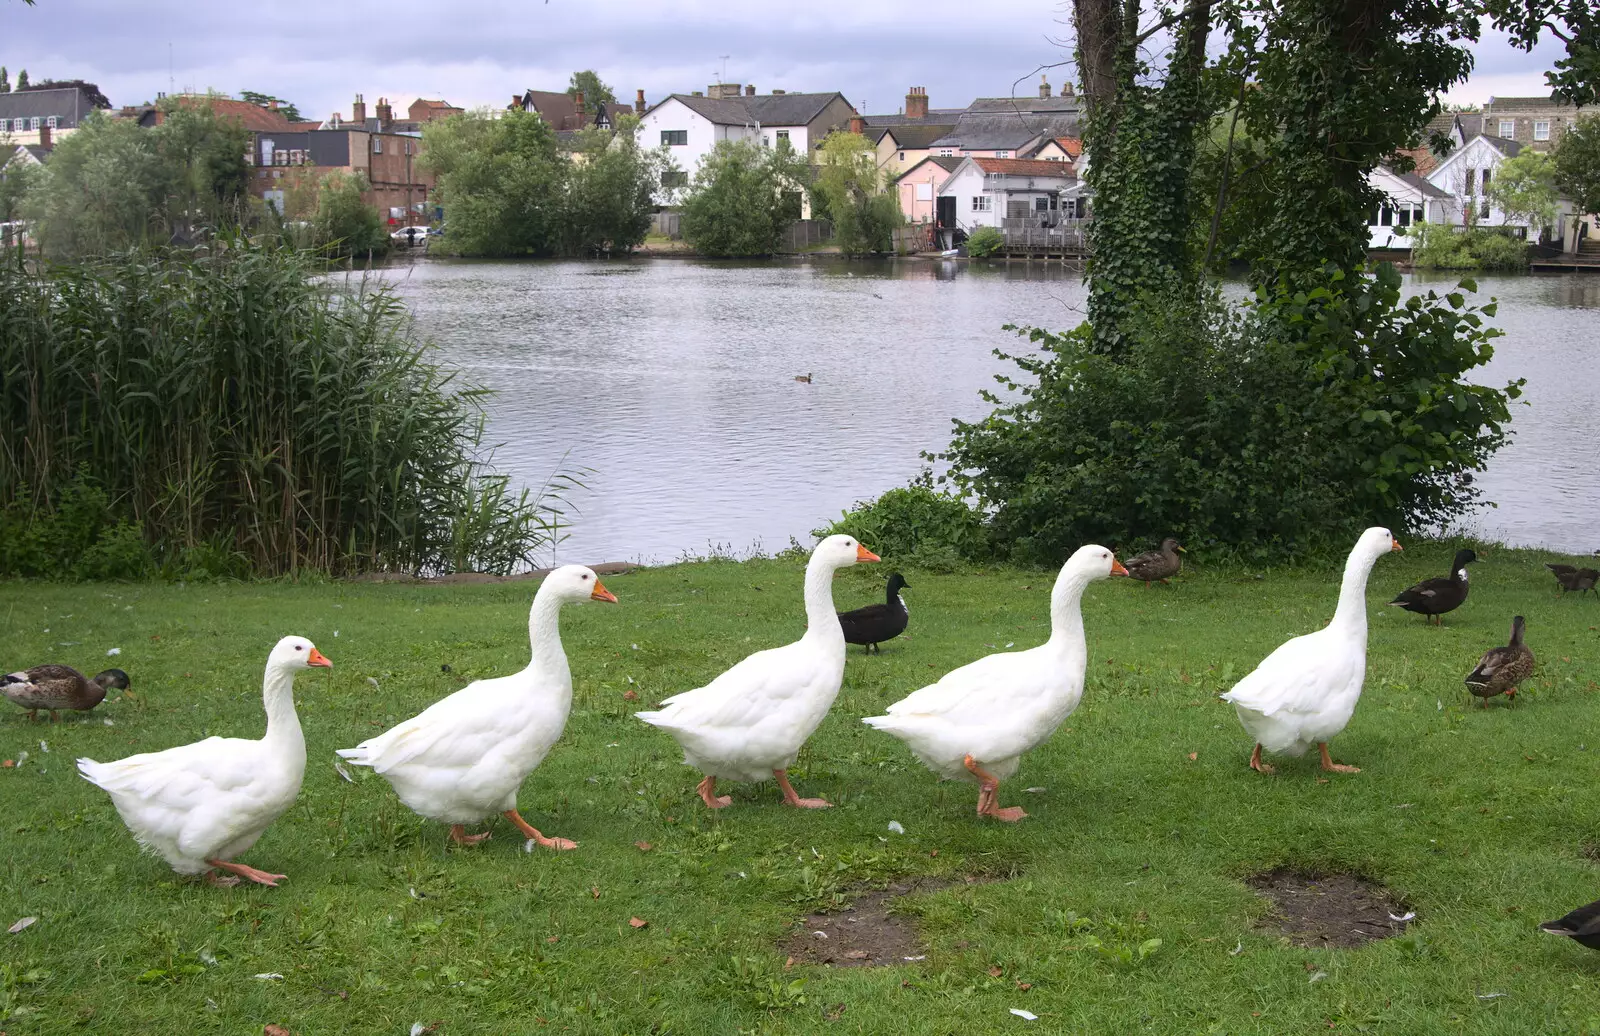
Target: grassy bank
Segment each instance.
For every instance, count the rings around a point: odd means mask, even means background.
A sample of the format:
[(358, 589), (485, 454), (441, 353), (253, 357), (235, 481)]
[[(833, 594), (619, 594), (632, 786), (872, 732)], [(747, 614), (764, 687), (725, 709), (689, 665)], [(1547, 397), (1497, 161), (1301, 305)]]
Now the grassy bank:
[[(782, 808), (772, 786), (733, 788), (735, 808), (708, 816), (672, 743), (628, 714), (801, 629), (798, 563), (706, 563), (606, 577), (621, 606), (570, 609), (563, 624), (577, 689), (567, 737), (523, 788), (522, 811), (536, 827), (579, 841), (576, 853), (528, 855), (507, 823), (478, 849), (448, 847), (444, 829), (411, 816), (377, 777), (338, 777), (332, 755), (464, 683), (523, 665), (529, 585), (19, 585), (6, 588), (3, 667), (62, 660), (93, 669), (114, 646), (136, 695), (52, 728), (0, 712), (0, 757), (27, 760), (0, 773), (4, 812), (0, 923), (36, 915), (32, 928), (0, 938), (0, 1017), (7, 1032), (258, 1032), (272, 1022), (296, 1032), (400, 1033), (438, 1021), (438, 1033), (584, 1032), (987, 1032), (1029, 1028), (1009, 1008), (1033, 1011), (1038, 1031), (1286, 1033), (1340, 1031), (1543, 1033), (1600, 1031), (1600, 956), (1533, 927), (1600, 894), (1600, 796), (1600, 603), (1556, 597), (1541, 554), (1497, 550), (1472, 569), (1472, 598), (1438, 630), (1380, 602), (1448, 564), (1449, 546), (1416, 545), (1376, 566), (1367, 693), (1334, 755), (1364, 772), (1323, 782), (1310, 757), (1264, 779), (1245, 769), (1250, 744), (1216, 695), (1285, 638), (1322, 625), (1332, 613), (1339, 572), (1187, 572), (1171, 587), (1100, 583), (1088, 591), (1089, 682), (1081, 709), (1000, 794), (1033, 814), (1018, 826), (976, 820), (971, 786), (936, 783), (896, 741), (857, 722), (941, 672), (1010, 642), (1029, 646), (1043, 637), (1050, 573), (1008, 570), (941, 576), (909, 571), (912, 630), (874, 658), (851, 652), (842, 695), (793, 772), (801, 794), (828, 796), (839, 808), (809, 814)], [(72, 773), (72, 757), (114, 758), (219, 733), (259, 737), (261, 664), (276, 637), (309, 635), (336, 664), (332, 674), (303, 673), (296, 689), (311, 756), (301, 801), (243, 859), (291, 876), (282, 888), (220, 890), (177, 880), (156, 858), (139, 855), (105, 796)], [(1280, 865), (1357, 871), (1387, 886), (1418, 914), (1409, 934), (1354, 950), (1297, 950), (1255, 925), (1269, 909), (1240, 879)], [(910, 875), (996, 877), (898, 901), (920, 926), (927, 959), (878, 968), (785, 967), (778, 944), (798, 918), (855, 886)], [(1485, 647), (1503, 642), (1513, 613), (1524, 614), (1542, 666), (1514, 707), (1477, 708), (1460, 683)], [(839, 577), (839, 603), (876, 599), (884, 569), (864, 566)], [(1119, 956), (1156, 938), (1155, 952)]]

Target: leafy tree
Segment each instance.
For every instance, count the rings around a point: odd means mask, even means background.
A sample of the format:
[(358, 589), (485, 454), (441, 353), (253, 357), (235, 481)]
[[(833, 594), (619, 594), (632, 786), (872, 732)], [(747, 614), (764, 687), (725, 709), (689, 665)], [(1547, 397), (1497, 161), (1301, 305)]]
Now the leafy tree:
[(575, 71), (571, 76), (567, 91), (568, 96), (575, 96), (579, 91), (583, 92), (585, 108), (592, 114), (597, 114), (604, 110), (604, 105), (616, 103), (616, 98), (611, 87), (603, 82), (594, 70)]
[(461, 255), (483, 256), (553, 255), (559, 251), (562, 229), (562, 204), (571, 165), (558, 152), (554, 131), (536, 114), (511, 109), (497, 119), (482, 110), (427, 123), (424, 128), (422, 164), (437, 174), (437, 195), (448, 216), (449, 232), (440, 245)]
[(239, 93), (240, 99), (257, 106), (270, 110), (275, 101), (279, 106), (276, 110), (292, 123), (302, 121), (302, 117), (296, 105), (277, 97), (259, 92), (245, 90)]
[(1527, 223), (1533, 236), (1555, 223), (1559, 196), (1555, 180), (1555, 161), (1549, 154), (1523, 148), (1517, 155), (1502, 162), (1486, 190), (1490, 200), (1511, 221)]
[(685, 238), (695, 250), (710, 256), (761, 256), (775, 252), (792, 218), (792, 197), (807, 181), (807, 169), (803, 160), (786, 144), (768, 148), (749, 141), (719, 141), (702, 161), (683, 206), (682, 230)]
[(5, 66), (0, 66), (0, 93), (9, 93), (11, 89), (8, 70)]
[[(43, 168), (32, 163), (17, 162), (0, 168), (0, 222), (10, 222), (21, 218), (30, 194), (38, 187), (44, 176)], [(0, 162), (11, 157), (0, 148)]]
[(26, 69), (19, 70), (16, 86), (18, 91), (29, 89), (29, 78)]
[(561, 251), (568, 255), (627, 252), (641, 244), (650, 228), (662, 172), (672, 167), (666, 148), (642, 149), (637, 139), (638, 119), (627, 115), (611, 133), (591, 128), (582, 132), (573, 160), (561, 221)]
[(334, 171), (321, 178), (317, 196), (317, 206), (313, 222), (317, 241), (337, 255), (359, 257), (384, 255), (390, 250), (391, 242), (379, 212), (363, 197), (371, 188), (364, 174)]
[[(72, 88), (80, 89), (86, 93), (93, 109), (107, 110), (112, 107), (110, 101), (97, 85), (80, 79), (66, 80), (48, 79), (26, 86), (26, 89), (33, 90)], [(25, 88), (19, 79), (18, 91)]]
[(819, 167), (813, 186), (814, 193), (822, 198), (829, 218), (833, 222), (834, 239), (844, 254), (853, 255), (893, 250), (892, 231), (903, 223), (891, 176), (878, 168), (874, 146), (863, 135), (848, 133), (833, 133), (826, 139), (818, 157)]
[(1566, 130), (1554, 152), (1556, 186), (1584, 213), (1600, 213), (1600, 115), (1584, 115)]

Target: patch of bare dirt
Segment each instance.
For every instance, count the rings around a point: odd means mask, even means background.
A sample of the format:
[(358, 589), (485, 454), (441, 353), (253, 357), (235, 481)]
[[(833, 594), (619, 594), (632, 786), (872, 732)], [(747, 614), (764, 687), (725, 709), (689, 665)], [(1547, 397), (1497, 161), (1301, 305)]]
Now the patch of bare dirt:
[(1286, 935), (1296, 946), (1307, 948), (1355, 948), (1372, 941), (1404, 934), (1407, 922), (1399, 919), (1408, 913), (1403, 903), (1382, 887), (1351, 874), (1313, 875), (1281, 869), (1250, 877), (1246, 882), (1273, 903), (1275, 913), (1260, 925)]
[(1587, 840), (1580, 845), (1580, 855), (1592, 862), (1600, 862), (1600, 841), (1592, 840)]
[(779, 942), (779, 949), (796, 963), (829, 965), (839, 967), (900, 965), (921, 960), (927, 955), (911, 919), (893, 912), (895, 899), (963, 884), (982, 884), (995, 879), (984, 876), (969, 876), (962, 880), (915, 878), (892, 883), (885, 889), (863, 889), (850, 904), (834, 912), (809, 914), (800, 920), (796, 929)]

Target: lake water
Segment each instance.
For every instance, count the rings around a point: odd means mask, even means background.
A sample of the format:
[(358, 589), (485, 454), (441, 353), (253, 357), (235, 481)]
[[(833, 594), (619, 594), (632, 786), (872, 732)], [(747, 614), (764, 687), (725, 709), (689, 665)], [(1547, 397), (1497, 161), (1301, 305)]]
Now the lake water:
[[(945, 447), (953, 418), (976, 419), (990, 409), (977, 394), (1011, 366), (991, 353), (1025, 344), (1001, 327), (1009, 322), (1064, 329), (1082, 320), (1085, 291), (1077, 272), (1046, 264), (983, 265), (935, 261), (726, 263), (678, 260), (567, 263), (425, 260), (385, 271), (447, 361), (498, 393), (486, 406), (498, 467), (535, 486), (559, 469), (589, 468), (570, 538), (556, 552), (560, 561), (671, 560), (720, 548), (739, 553), (783, 548), (852, 504), (904, 483), (924, 466), (920, 453)], [(1508, 543), (1587, 552), (1600, 545), (1593, 518), (1600, 510), (1597, 354), (1600, 350), (1600, 275), (1480, 277), (1480, 295), (1500, 297), (1498, 355), (1478, 376), (1490, 384), (1521, 376), (1529, 381), (1512, 425), (1518, 432), (1481, 479), (1487, 498), (1500, 505), (1473, 520), (1477, 530)], [(1433, 277), (1415, 286), (1452, 287), (1455, 278)]]

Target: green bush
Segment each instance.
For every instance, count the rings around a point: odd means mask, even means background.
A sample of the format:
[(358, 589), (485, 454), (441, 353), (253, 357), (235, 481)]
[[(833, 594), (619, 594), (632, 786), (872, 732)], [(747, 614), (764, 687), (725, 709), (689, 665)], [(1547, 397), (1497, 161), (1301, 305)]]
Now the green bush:
[(1413, 239), (1412, 262), (1416, 269), (1503, 271), (1522, 271), (1528, 269), (1528, 248), (1525, 242), (1507, 233), (1491, 228), (1460, 228), (1439, 224), (1414, 224), (1407, 234)]
[(318, 188), (316, 209), (313, 224), (316, 241), (334, 255), (349, 257), (382, 257), (390, 251), (392, 243), (385, 225), (375, 208), (365, 202), (362, 193), (371, 189), (366, 177), (362, 173), (347, 174), (336, 172), (322, 178)]
[(1000, 230), (991, 226), (979, 226), (967, 238), (966, 246), (969, 256), (976, 258), (985, 258), (998, 252), (1004, 246), (1004, 237)]
[(836, 534), (851, 535), (887, 560), (935, 570), (947, 570), (963, 561), (985, 557), (989, 551), (983, 517), (959, 498), (934, 488), (930, 474), (926, 472), (909, 486), (893, 489), (870, 501), (861, 501), (830, 525), (812, 532), (819, 537)]
[(271, 575), (311, 570), (339, 574), (371, 570), (504, 572), (527, 565), (561, 533), (560, 496), (573, 482), (561, 477), (533, 496), (483, 467), (481, 390), (455, 384), (453, 374), (429, 361), (429, 347), (417, 340), (402, 303), (384, 286), (343, 289), (313, 277), (320, 269), (308, 254), (230, 236), (211, 250), (157, 254), (135, 253), (68, 266), (0, 262), (0, 574), (98, 577), (139, 574), (156, 561), (167, 574)]
[(1468, 384), (1464, 374), (1488, 360), (1496, 332), (1481, 326), (1494, 307), (1471, 308), (1460, 293), (1419, 295), (1401, 302), (1399, 276), (1385, 264), (1376, 276), (1305, 294), (1267, 294), (1248, 307), (1229, 307), (1215, 292), (1188, 303), (1147, 296), (1137, 302), (1136, 335), (1116, 358), (1094, 350), (1087, 324), (1065, 334), (1020, 330), (1042, 352), (1009, 357), (1033, 380), (1005, 381), (1019, 395), (979, 422), (961, 422), (947, 455), (955, 484), (993, 514), (989, 531), (995, 548), (1021, 561), (1055, 562), (1083, 543), (1154, 542), (1167, 535), (1258, 560), (1346, 546), (1355, 530), (1376, 523), (1407, 530), (1446, 523), (1469, 509), (1476, 496), (1471, 477), (1501, 443), (1519, 382), (1502, 390)]
[(807, 176), (805, 163), (786, 145), (767, 149), (748, 141), (720, 141), (703, 160), (682, 206), (682, 236), (696, 251), (708, 256), (735, 257), (771, 255), (778, 249), (787, 228), (795, 217), (792, 199)]

